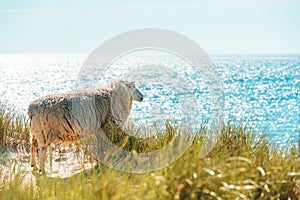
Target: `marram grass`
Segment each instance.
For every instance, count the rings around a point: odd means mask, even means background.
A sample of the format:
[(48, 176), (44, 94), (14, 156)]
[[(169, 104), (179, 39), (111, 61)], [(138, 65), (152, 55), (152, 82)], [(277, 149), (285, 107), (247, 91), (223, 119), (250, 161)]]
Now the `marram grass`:
[[(24, 176), (25, 172), (18, 168), (17, 161), (5, 164), (6, 156), (2, 155), (0, 161), (0, 200), (11, 199), (300, 199), (300, 165), (299, 148), (292, 145), (283, 149), (270, 144), (263, 136), (256, 137), (256, 133), (241, 124), (233, 123), (220, 125), (220, 136), (216, 144), (206, 157), (200, 159), (199, 154), (201, 145), (207, 136), (205, 126), (200, 128), (190, 148), (177, 160), (169, 166), (160, 170), (148, 173), (134, 174), (116, 171), (101, 164), (95, 169), (86, 170), (67, 178), (51, 178), (34, 172), (35, 180), (25, 181)], [(119, 146), (129, 151), (142, 152), (149, 152), (159, 149), (169, 143), (174, 137), (179, 129), (174, 124), (166, 123), (165, 131), (157, 133), (157, 137), (146, 139), (135, 139), (125, 134), (112, 135), (110, 139)], [(21, 117), (3, 107), (0, 110), (0, 141), (2, 148), (12, 145), (9, 141), (17, 141), (21, 144), (28, 146), (29, 133), (27, 117)]]

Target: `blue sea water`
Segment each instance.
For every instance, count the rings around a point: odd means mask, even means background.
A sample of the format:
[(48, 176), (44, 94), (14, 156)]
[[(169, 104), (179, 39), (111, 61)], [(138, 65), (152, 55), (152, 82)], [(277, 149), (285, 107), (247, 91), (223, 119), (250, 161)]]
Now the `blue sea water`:
[(271, 55), (265, 56), (261, 55), (257, 56), (228, 56), (216, 57), (215, 63), (218, 68), (223, 74), (226, 108), (228, 118), (233, 119), (237, 119), (241, 118), (247, 121), (261, 132), (266, 132), (268, 136), (278, 143), (286, 143), (290, 141), (296, 142), (300, 137), (300, 56), (294, 55)]
[[(216, 106), (221, 111), (226, 121), (237, 121), (241, 120), (261, 133), (265, 131), (270, 139), (280, 144), (296, 143), (300, 136), (300, 55), (222, 55), (210, 57), (214, 65), (216, 74), (212, 77), (206, 77), (195, 71), (191, 65), (177, 58), (153, 56), (147, 57), (124, 57), (114, 62), (108, 69), (97, 71), (96, 68), (90, 72), (96, 80), (96, 86), (102, 85), (110, 80), (120, 77), (135, 80), (137, 85), (146, 98), (142, 103), (134, 103), (130, 117), (137, 122), (148, 123), (159, 119), (188, 117), (193, 118), (193, 122), (200, 122), (210, 118)], [(36, 98), (44, 95), (70, 91), (78, 88), (78, 76), (87, 55), (18, 55), (1, 54), (0, 59), (0, 101), (14, 107), (20, 113), (25, 114), (29, 103)], [(212, 103), (214, 99), (209, 91), (209, 83), (204, 80), (210, 78), (217, 78), (221, 85), (219, 89), (222, 93), (219, 107)], [(91, 78), (86, 75), (82, 80), (91, 83)]]

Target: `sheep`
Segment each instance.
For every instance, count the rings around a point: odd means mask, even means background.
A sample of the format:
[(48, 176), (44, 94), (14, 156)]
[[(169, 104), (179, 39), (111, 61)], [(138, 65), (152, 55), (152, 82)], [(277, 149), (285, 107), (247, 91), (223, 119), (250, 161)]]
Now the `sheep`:
[(96, 90), (80, 91), (74, 91), (72, 92), (45, 96), (37, 99), (30, 103), (28, 110), (28, 113), (30, 121), (30, 141), (31, 145), (30, 154), (31, 154), (30, 163), (32, 168), (37, 169), (36, 164), (36, 154), (39, 153), (40, 171), (44, 172), (47, 148), (50, 144), (61, 143), (72, 143), (92, 134), (97, 130), (101, 130), (105, 125), (111, 123), (115, 124), (119, 127), (126, 121), (130, 113), (133, 100), (140, 102), (143, 100), (143, 95), (135, 86), (134, 82), (130, 82), (126, 80), (118, 80), (112, 82), (105, 86)]

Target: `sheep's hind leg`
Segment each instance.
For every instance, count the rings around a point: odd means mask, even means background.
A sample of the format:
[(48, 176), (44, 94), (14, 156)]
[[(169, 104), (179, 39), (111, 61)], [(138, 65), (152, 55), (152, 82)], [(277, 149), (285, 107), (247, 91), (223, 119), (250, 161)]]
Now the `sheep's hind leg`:
[(36, 162), (36, 158), (38, 147), (38, 143), (35, 137), (33, 136), (31, 136), (31, 143), (30, 156), (31, 154), (30, 163), (31, 167), (35, 170), (37, 169)]
[(45, 171), (45, 164), (47, 156), (47, 147), (45, 146), (40, 148), (39, 149), (39, 156), (40, 166), (40, 170), (44, 175)]

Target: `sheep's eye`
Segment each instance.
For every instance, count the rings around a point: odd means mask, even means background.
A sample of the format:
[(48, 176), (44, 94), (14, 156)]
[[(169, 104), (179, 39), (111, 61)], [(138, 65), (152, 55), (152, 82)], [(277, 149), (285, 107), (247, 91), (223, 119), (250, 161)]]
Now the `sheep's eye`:
[(129, 85), (129, 88), (133, 89), (134, 87), (135, 89), (134, 85)]

